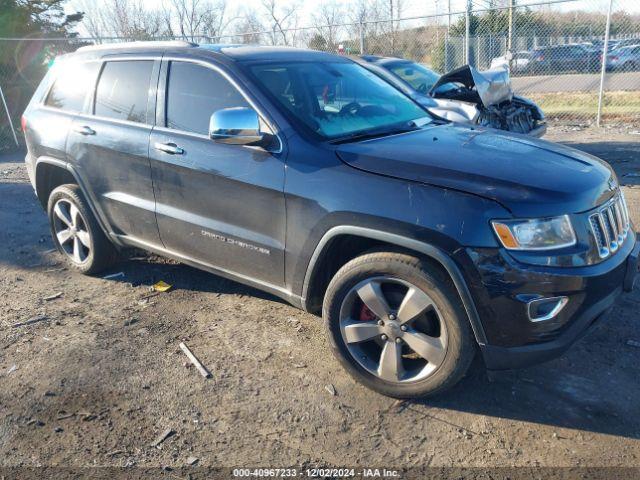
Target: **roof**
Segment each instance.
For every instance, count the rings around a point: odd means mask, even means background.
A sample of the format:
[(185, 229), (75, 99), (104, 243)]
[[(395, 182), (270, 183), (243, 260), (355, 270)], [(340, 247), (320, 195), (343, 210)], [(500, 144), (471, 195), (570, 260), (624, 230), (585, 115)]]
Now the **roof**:
[(616, 48), (615, 50), (616, 52), (625, 51), (631, 51), (638, 47), (640, 47), (640, 42), (639, 44), (627, 45), (621, 46)]
[(89, 45), (78, 48), (77, 51), (80, 52), (104, 50), (125, 50), (166, 48), (187, 47), (195, 47), (197, 44), (190, 42), (179, 40), (171, 40), (169, 41), (140, 41), (116, 43), (109, 43), (94, 45)]
[[(257, 62), (266, 60), (273, 61), (306, 61), (310, 60), (317, 61), (348, 61), (345, 57), (330, 53), (307, 49), (302, 49), (290, 47), (242, 45), (223, 46), (215, 46), (217, 52), (221, 53), (230, 58), (237, 61), (250, 62)], [(201, 48), (209, 48), (206, 45)]]
[(228, 48), (232, 48), (245, 47), (249, 45), (245, 44), (200, 44), (199, 43), (198, 48), (217, 52), (221, 52), (224, 49)]
[(589, 46), (581, 43), (568, 43), (566, 44), (560, 44), (544, 46), (540, 46), (535, 49), (536, 50), (558, 49), (573, 47), (579, 47), (590, 51)]
[(270, 61), (348, 61), (345, 57), (334, 54), (312, 50), (289, 47), (261, 46), (241, 44), (204, 44), (200, 45), (185, 41), (178, 40), (174, 41), (142, 41), (119, 43), (113, 43), (80, 47), (76, 52), (89, 54), (94, 53), (123, 53), (131, 51), (162, 51), (171, 50), (176, 51), (192, 49), (202, 54), (209, 52), (224, 56), (233, 61), (251, 62)]

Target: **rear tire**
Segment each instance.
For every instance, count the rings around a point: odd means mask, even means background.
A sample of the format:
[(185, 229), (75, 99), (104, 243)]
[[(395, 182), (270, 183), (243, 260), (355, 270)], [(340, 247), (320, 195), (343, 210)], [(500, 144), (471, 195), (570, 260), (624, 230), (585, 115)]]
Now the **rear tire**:
[(87, 204), (79, 187), (74, 184), (66, 184), (57, 187), (50, 193), (47, 210), (53, 241), (56, 247), (71, 268), (85, 274), (92, 274), (100, 272), (112, 264), (117, 259), (117, 253), (113, 245), (105, 235)]
[(468, 318), (455, 288), (445, 274), (425, 260), (402, 253), (376, 252), (361, 256), (345, 264), (332, 279), (326, 292), (323, 307), (323, 316), (333, 352), (342, 365), (354, 379), (381, 394), (397, 398), (412, 398), (436, 395), (452, 387), (465, 375), (474, 357), (476, 349)]

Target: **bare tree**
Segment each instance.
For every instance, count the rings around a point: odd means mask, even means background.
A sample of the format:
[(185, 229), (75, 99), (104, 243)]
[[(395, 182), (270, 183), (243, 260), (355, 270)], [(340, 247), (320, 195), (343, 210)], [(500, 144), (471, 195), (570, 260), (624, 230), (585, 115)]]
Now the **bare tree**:
[(85, 13), (82, 21), (82, 25), (86, 30), (91, 38), (97, 39), (107, 34), (108, 29), (104, 22), (104, 19), (101, 13), (101, 9), (97, 3), (85, 0), (77, 3), (78, 8), (82, 10)]
[(365, 39), (365, 44), (369, 44), (367, 48), (368, 53), (383, 53), (387, 49), (381, 44), (384, 37), (384, 32), (389, 29), (384, 26), (389, 24), (388, 17), (388, 7), (387, 0), (356, 0), (351, 6), (349, 10), (348, 18), (351, 25), (347, 28), (349, 37), (355, 39), (362, 35)]
[(228, 11), (226, 0), (167, 0), (162, 4), (162, 8), (152, 8), (146, 0), (105, 0), (98, 2), (91, 0), (77, 0), (76, 5), (86, 13), (83, 24), (92, 37), (119, 36), (135, 39), (146, 39), (162, 37), (180, 37), (194, 41), (199, 37), (206, 37), (211, 40), (218, 41), (223, 32), (235, 18)]
[(240, 38), (240, 43), (249, 44), (257, 44), (261, 43), (261, 36), (259, 32), (265, 31), (265, 27), (256, 14), (254, 10), (245, 10), (238, 20), (235, 25), (235, 34)]
[(398, 31), (400, 30), (400, 26), (398, 20), (402, 18), (404, 7), (404, 0), (388, 0), (388, 9), (389, 7), (388, 16), (390, 22), (386, 24), (384, 29), (389, 36), (390, 42), (390, 48), (391, 54), (396, 54), (398, 39)]
[(202, 29), (202, 33), (211, 39), (217, 42), (232, 22), (236, 21), (240, 17), (237, 15), (231, 15), (228, 10), (226, 0), (220, 0), (215, 4), (216, 8), (208, 8), (205, 14)]
[(317, 37), (321, 37), (325, 48), (329, 51), (334, 51), (337, 47), (338, 36), (340, 28), (337, 24), (344, 23), (344, 11), (341, 4), (335, 0), (325, 0), (320, 5), (317, 11), (311, 15), (311, 20), (313, 25), (317, 30)]
[(295, 31), (289, 39), (287, 32), (288, 30), (294, 28), (297, 24), (297, 12), (298, 6), (295, 2), (285, 6), (279, 5), (277, 0), (261, 0), (262, 5), (265, 10), (269, 25), (269, 29), (271, 33), (270, 38), (272, 44), (275, 45), (278, 43), (278, 37), (280, 37), (285, 46), (295, 41)]
[(141, 40), (161, 37), (166, 35), (161, 12), (147, 8), (142, 0), (106, 0), (101, 3), (92, 2), (88, 0), (84, 0), (78, 4), (85, 12), (83, 24), (91, 37), (98, 39), (102, 37), (114, 36)]
[[(165, 21), (174, 32), (174, 27), (179, 36), (193, 40), (197, 37), (202, 36), (218, 39), (231, 20), (227, 15), (227, 7), (226, 0), (170, 0), (168, 8), (165, 5)], [(170, 17), (174, 18), (173, 22)]]

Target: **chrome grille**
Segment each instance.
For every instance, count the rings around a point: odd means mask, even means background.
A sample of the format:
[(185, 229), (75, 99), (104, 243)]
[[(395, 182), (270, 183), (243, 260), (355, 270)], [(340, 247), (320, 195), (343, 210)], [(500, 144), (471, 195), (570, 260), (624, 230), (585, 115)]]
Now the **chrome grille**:
[(598, 208), (597, 212), (591, 215), (589, 219), (590, 226), (601, 258), (605, 258), (617, 251), (627, 237), (630, 226), (628, 212), (625, 199), (621, 191), (620, 194), (602, 206)]

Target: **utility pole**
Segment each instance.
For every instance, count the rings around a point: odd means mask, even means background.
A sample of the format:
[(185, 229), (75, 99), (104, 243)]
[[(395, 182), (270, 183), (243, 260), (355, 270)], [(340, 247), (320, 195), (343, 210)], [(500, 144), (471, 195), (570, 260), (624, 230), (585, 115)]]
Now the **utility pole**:
[(513, 66), (513, 15), (514, 4), (515, 0), (509, 0), (508, 7), (508, 28), (507, 51), (507, 55), (510, 72)]
[(394, 21), (393, 4), (393, 0), (389, 0), (390, 12), (391, 27), (392, 57), (395, 53), (395, 36)]
[(449, 60), (450, 48), (449, 44), (450, 40), (451, 18), (451, 0), (448, 0), (448, 13), (447, 28), (444, 48), (445, 46), (444, 53), (445, 57), (444, 62), (444, 67), (445, 73), (449, 71)]
[(607, 16), (604, 42), (603, 49), (599, 92), (598, 103), (597, 117), (596, 121), (597, 127), (601, 127), (601, 121), (603, 102), (604, 85), (609, 42), (612, 7), (613, 0), (609, 0), (609, 3)]
[(436, 37), (436, 45), (439, 45), (439, 39), (440, 31), (439, 27), (440, 23), (440, 19), (438, 15), (438, 12), (439, 0), (435, 0), (435, 17)]
[(468, 64), (470, 63), (470, 20), (471, 0), (466, 1), (465, 20), (465, 63)]
[(14, 140), (17, 147), (21, 147), (17, 137), (12, 119), (11, 114), (7, 105), (5, 97), (1, 87), (0, 88), (0, 97), (6, 113), (8, 121)]

